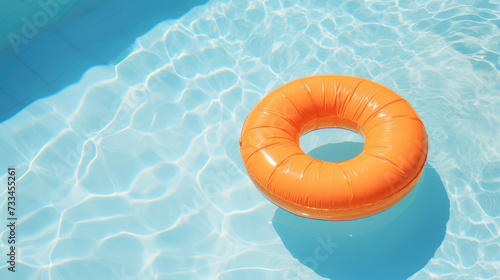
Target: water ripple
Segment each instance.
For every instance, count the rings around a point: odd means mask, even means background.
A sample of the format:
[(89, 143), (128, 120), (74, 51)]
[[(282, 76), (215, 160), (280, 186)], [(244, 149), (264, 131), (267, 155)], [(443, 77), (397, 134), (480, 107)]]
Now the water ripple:
[[(133, 52), (117, 65), (91, 68), (79, 82), (50, 97), (39, 100), (0, 126), (1, 166), (18, 166), (21, 203), (19, 243), (20, 269), (34, 279), (112, 279), (118, 277), (134, 279), (172, 278), (181, 279), (321, 279), (318, 275), (292, 258), (269, 222), (277, 208), (259, 194), (246, 175), (239, 154), (238, 138), (245, 116), (268, 92), (294, 79), (319, 74), (352, 75), (370, 79), (392, 89), (409, 101), (421, 117), (428, 130), (430, 145), (429, 160), (443, 179), (450, 201), (450, 217), (445, 238), (435, 255), (412, 279), (453, 279), (473, 277), (491, 280), (499, 271), (500, 194), (498, 190), (500, 153), (499, 144), (500, 108), (499, 18), (498, 7), (491, 3), (462, 1), (402, 1), (398, 2), (328, 1), (266, 1), (215, 1), (194, 9), (179, 20), (163, 22), (136, 41)], [(6, 194), (4, 190), (1, 201), (4, 208)], [(4, 229), (2, 240), (8, 235)]]

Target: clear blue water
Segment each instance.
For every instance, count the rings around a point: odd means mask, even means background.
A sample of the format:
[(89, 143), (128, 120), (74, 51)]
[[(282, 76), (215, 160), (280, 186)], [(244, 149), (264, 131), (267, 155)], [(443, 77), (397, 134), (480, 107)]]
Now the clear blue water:
[[(194, 8), (179, 19), (161, 22), (130, 46), (128, 55), (116, 65), (91, 67), (79, 81), (38, 100), (0, 124), (0, 167), (17, 166), (19, 207), (17, 279), (371, 279), (499, 279), (500, 181), (499, 115), (500, 101), (500, 3), (491, 1), (330, 1), (325, 7), (325, 1), (212, 1)], [(353, 75), (385, 85), (409, 101), (421, 117), (429, 134), (430, 149), (425, 175), (414, 192), (391, 210), (365, 220), (337, 223), (301, 219), (279, 209), (261, 195), (248, 178), (240, 158), (238, 140), (244, 118), (266, 93), (294, 79), (319, 74)], [(342, 149), (355, 153), (359, 146), (356, 135), (312, 135), (300, 142), (303, 149), (320, 157)], [(5, 222), (6, 191), (1, 192), (1, 219)], [(0, 278), (12, 279), (5, 262), (1, 265)], [(6, 228), (1, 228), (2, 254), (6, 254)], [(346, 140), (352, 142), (317, 146)]]

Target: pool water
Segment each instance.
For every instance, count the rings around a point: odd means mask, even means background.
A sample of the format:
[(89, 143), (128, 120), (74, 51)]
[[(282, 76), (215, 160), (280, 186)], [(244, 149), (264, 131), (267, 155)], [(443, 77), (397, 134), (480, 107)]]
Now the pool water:
[[(0, 124), (0, 168), (17, 167), (17, 273), (8, 272), (6, 261), (0, 266), (1, 279), (435, 279), (498, 279), (500, 268), (500, 148), (498, 141), (500, 134), (500, 3), (492, 1), (304, 1), (300, 0), (238, 1), (214, 1), (195, 7), (178, 19), (162, 21), (128, 47), (129, 53), (120, 62), (89, 68), (78, 81), (34, 102)], [(396, 92), (410, 103), (426, 125), (430, 147), (425, 174), (415, 191), (393, 208), (377, 216), (357, 221), (339, 223), (300, 219), (280, 209), (263, 197), (249, 180), (240, 157), (238, 139), (244, 120), (252, 108), (268, 93), (291, 80), (321, 74), (351, 75), (369, 79)], [(317, 156), (335, 154), (335, 150), (359, 151), (362, 140), (356, 134), (317, 134), (301, 140), (302, 149)], [(1, 233), (2, 255), (8, 254), (8, 231), (4, 226)], [(1, 194), (1, 219), (6, 222), (7, 188)], [(7, 175), (2, 175), (2, 185), (7, 186)]]
[(86, 70), (95, 65), (116, 64), (128, 55), (136, 38), (147, 32), (159, 22), (180, 17), (194, 6), (206, 3), (207, 0), (160, 1), (154, 0), (41, 0), (37, 1), (3, 1), (1, 10), (0, 41), (0, 99), (0, 121), (6, 120), (37, 99), (56, 93), (68, 85), (78, 81)]

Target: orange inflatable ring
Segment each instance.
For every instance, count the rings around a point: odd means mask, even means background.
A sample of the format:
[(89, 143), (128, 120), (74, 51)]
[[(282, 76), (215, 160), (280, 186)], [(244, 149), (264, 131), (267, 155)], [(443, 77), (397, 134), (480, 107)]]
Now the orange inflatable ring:
[[(249, 114), (243, 126), (240, 142), (240, 150), (245, 167), (251, 179), (265, 197), (284, 210), (303, 217), (325, 220), (351, 220), (367, 217), (386, 210), (404, 198), (416, 185), (422, 174), (427, 156), (428, 147), (427, 136), (424, 126), (417, 114), (405, 100), (390, 90), (373, 82), (360, 78), (344, 76), (314, 76), (293, 81), (268, 94)], [(331, 163), (313, 159), (302, 151), (299, 144), (299, 137), (312, 131), (325, 128), (341, 128), (360, 133), (365, 139), (364, 149), (358, 156), (347, 161)]]

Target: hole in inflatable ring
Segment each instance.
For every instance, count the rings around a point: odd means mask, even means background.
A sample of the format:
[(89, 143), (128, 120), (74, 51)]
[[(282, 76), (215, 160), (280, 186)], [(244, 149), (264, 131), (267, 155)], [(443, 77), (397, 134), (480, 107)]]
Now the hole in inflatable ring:
[[(326, 128), (324, 129), (314, 130), (300, 137), (300, 147), (306, 154), (315, 159), (327, 162), (340, 162), (349, 160), (356, 157), (362, 152), (364, 145), (364, 138), (360, 135), (351, 131), (339, 128)], [(335, 149), (331, 149), (330, 146), (335, 144)], [(358, 143), (363, 143), (363, 145), (359, 145)]]

